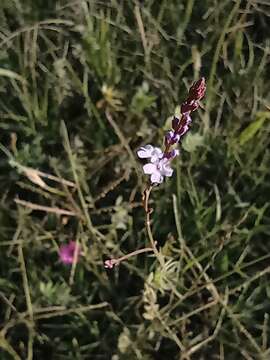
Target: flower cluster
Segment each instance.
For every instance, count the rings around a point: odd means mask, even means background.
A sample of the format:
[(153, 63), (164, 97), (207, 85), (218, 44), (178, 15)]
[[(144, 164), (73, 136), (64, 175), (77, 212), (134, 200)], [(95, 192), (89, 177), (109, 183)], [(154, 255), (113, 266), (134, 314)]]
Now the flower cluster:
[(179, 154), (179, 150), (172, 149), (173, 145), (177, 144), (188, 131), (191, 123), (191, 113), (199, 108), (199, 101), (203, 98), (206, 88), (204, 77), (194, 83), (191, 87), (189, 91), (188, 97), (181, 106), (181, 115), (178, 119), (175, 115), (172, 121), (172, 129), (166, 133), (164, 140), (165, 149), (164, 152), (159, 148), (151, 145), (146, 145), (140, 148), (137, 152), (138, 158), (143, 158), (150, 159), (150, 162), (143, 166), (143, 170), (145, 174), (150, 175), (151, 184), (158, 184), (162, 183), (165, 177), (172, 177), (173, 170), (170, 166), (171, 160)]
[(143, 170), (145, 174), (151, 175), (151, 183), (161, 183), (166, 175), (168, 177), (172, 176), (173, 171), (170, 166), (170, 161), (173, 157), (177, 156), (179, 152), (178, 150), (174, 150), (169, 154), (165, 157), (161, 149), (157, 147), (153, 147), (152, 145), (147, 145), (140, 148), (137, 153), (139, 158), (146, 158), (150, 159), (150, 163), (143, 166)]

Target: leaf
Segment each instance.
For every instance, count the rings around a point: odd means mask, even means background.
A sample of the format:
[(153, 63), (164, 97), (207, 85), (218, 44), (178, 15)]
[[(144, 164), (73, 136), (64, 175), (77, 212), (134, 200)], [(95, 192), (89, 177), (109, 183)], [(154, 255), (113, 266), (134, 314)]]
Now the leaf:
[(120, 335), (118, 339), (118, 348), (121, 353), (124, 354), (127, 352), (129, 347), (130, 347), (131, 343), (130, 334), (129, 335), (129, 330), (124, 328), (124, 330)]
[(238, 31), (235, 38), (234, 51), (234, 58), (236, 61), (236, 59), (241, 57), (243, 49), (243, 44), (244, 36), (242, 31)]
[(141, 115), (144, 111), (144, 110), (149, 108), (153, 106), (155, 102), (156, 98), (156, 96), (149, 94), (149, 86), (147, 82), (143, 82), (141, 86), (139, 87), (131, 100), (131, 108), (132, 112), (138, 115)]
[(241, 133), (239, 137), (239, 142), (241, 146), (245, 144), (245, 143), (253, 138), (263, 125), (266, 119), (270, 119), (270, 113), (268, 112), (262, 112), (258, 113), (258, 118), (244, 129)]
[(222, 272), (227, 272), (229, 267), (229, 260), (227, 252), (225, 252), (225, 253), (220, 260), (220, 268)]
[(181, 147), (185, 148), (183, 149), (189, 152), (194, 152), (197, 148), (198, 147), (203, 145), (204, 138), (203, 137), (203, 136), (198, 133), (192, 134), (193, 133), (188, 133), (186, 137), (185, 137)]
[(36, 170), (31, 168), (25, 167), (24, 170), (25, 174), (28, 178), (29, 180), (42, 188), (46, 188), (46, 184), (39, 175), (37, 171)]
[(9, 77), (9, 78), (17, 80), (23, 83), (27, 82), (26, 81), (24, 78), (15, 72), (7, 69), (0, 68), (0, 78), (1, 76), (5, 77)]

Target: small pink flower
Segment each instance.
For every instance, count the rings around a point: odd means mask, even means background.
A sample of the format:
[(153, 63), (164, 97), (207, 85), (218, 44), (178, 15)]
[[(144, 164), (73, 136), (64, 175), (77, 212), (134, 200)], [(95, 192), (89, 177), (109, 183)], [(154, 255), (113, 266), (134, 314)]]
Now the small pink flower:
[(110, 260), (106, 260), (104, 263), (104, 267), (108, 269), (112, 269), (114, 266), (118, 264), (118, 261), (115, 259), (108, 259)]
[(80, 249), (79, 245), (77, 245), (75, 241), (71, 241), (67, 244), (63, 245), (60, 246), (59, 255), (60, 261), (65, 264), (72, 264), (74, 260), (76, 262), (77, 262), (80, 255)]

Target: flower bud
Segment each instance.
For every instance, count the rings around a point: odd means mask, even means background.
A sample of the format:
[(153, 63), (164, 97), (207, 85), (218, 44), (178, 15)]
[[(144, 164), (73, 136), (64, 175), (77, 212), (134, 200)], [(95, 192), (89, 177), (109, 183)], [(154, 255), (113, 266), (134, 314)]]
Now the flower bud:
[(173, 145), (174, 144), (178, 142), (179, 142), (180, 138), (180, 136), (174, 131), (171, 130), (167, 132), (165, 136), (165, 146)]
[(173, 159), (177, 156), (179, 155), (179, 151), (178, 149), (174, 149), (165, 154), (165, 156), (168, 160), (172, 160)]
[(194, 83), (191, 87), (189, 91), (188, 99), (193, 100), (198, 101), (202, 99), (204, 95), (206, 90), (205, 79), (203, 76), (202, 78), (195, 82)]
[(172, 127), (175, 131), (176, 130), (180, 122), (180, 119), (178, 117), (174, 116), (172, 122)]
[(181, 106), (181, 113), (183, 114), (195, 111), (197, 108), (198, 110), (199, 105), (197, 101), (193, 100), (188, 100), (184, 102)]

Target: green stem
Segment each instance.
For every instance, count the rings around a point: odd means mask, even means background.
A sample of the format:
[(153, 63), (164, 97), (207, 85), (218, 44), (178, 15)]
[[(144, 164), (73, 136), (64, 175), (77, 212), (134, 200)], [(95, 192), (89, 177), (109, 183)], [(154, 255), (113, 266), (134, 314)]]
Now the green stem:
[(149, 185), (145, 190), (143, 194), (143, 201), (145, 213), (145, 224), (148, 237), (154, 253), (159, 262), (161, 266), (165, 265), (163, 257), (161, 255), (158, 250), (156, 246), (156, 243), (153, 237), (151, 226), (151, 216), (150, 216), (153, 210), (152, 208), (149, 208), (149, 199), (153, 186)]

